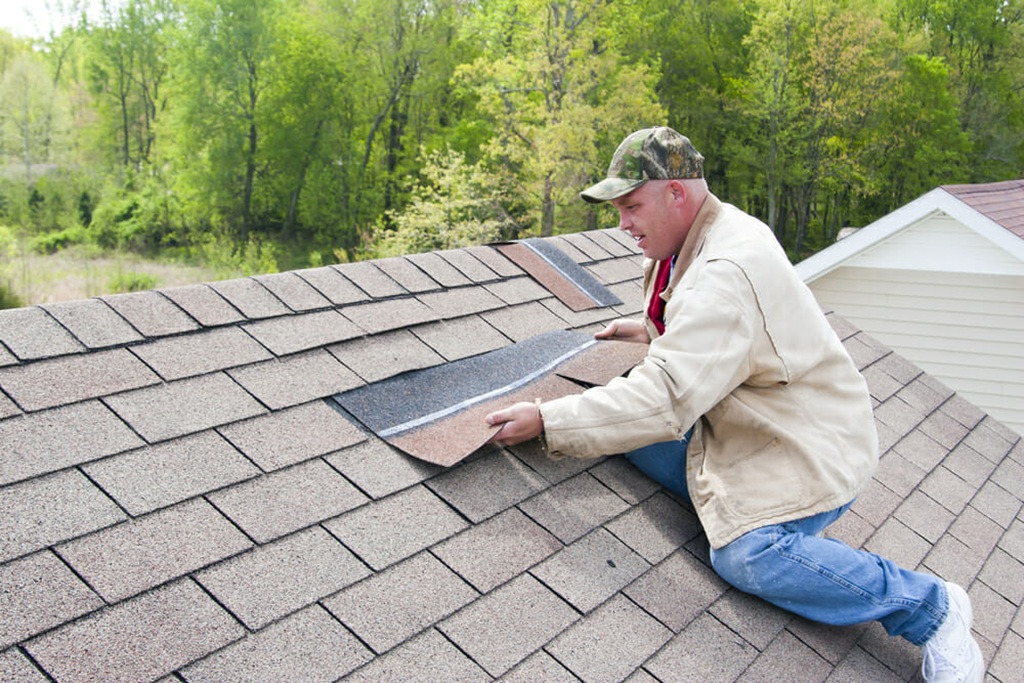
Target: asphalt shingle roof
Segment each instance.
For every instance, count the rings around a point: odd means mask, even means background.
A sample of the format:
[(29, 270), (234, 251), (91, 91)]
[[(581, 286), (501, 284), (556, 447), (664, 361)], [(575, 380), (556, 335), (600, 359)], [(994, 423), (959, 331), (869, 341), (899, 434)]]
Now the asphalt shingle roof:
[[(920, 652), (873, 624), (840, 628), (806, 622), (728, 587), (710, 568), (706, 541), (692, 512), (620, 458), (549, 460), (536, 443), (513, 448), (486, 447), (449, 469), (418, 461), (394, 449), (331, 405), (329, 397), (382, 379), (500, 349), (550, 330), (595, 330), (614, 317), (639, 314), (641, 257), (625, 234), (606, 230), (549, 239), (621, 300), (619, 306), (573, 311), (495, 248), (478, 247), (0, 312), (0, 681), (488, 681), (756, 681), (916, 681)], [(1024, 649), (1024, 444), (1019, 436), (834, 314), (830, 320), (871, 386), (883, 456), (873, 481), (830, 534), (967, 586), (975, 606), (975, 628), (994, 682), (1020, 681)]]

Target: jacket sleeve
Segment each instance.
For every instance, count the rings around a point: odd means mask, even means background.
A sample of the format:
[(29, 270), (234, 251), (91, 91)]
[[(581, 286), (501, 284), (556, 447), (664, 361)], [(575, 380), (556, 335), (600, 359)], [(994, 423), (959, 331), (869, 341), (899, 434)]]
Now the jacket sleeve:
[(581, 394), (561, 398), (541, 404), (548, 450), (553, 454), (592, 457), (626, 452), (649, 444), (681, 438), (697, 419), (752, 375), (751, 351), (763, 330), (763, 322), (753, 290), (743, 272), (731, 261), (717, 260), (706, 263), (695, 282), (675, 291), (666, 310), (666, 333), (651, 342), (646, 359), (625, 377), (615, 379), (605, 386), (589, 389)]

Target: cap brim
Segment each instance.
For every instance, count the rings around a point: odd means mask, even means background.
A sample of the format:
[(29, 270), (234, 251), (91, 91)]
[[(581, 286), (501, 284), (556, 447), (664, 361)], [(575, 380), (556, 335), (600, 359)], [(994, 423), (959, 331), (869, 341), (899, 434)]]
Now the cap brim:
[(616, 178), (607, 178), (580, 193), (580, 197), (589, 203), (595, 204), (612, 200), (625, 195), (637, 188), (646, 182), (646, 180), (639, 180)]

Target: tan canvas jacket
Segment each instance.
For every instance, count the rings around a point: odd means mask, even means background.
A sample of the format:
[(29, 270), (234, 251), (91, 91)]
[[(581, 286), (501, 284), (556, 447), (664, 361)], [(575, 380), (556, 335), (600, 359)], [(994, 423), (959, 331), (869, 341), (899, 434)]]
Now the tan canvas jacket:
[[(659, 336), (650, 320), (644, 320), (652, 339), (646, 359), (624, 379), (540, 405), (548, 448), (553, 454), (593, 457), (627, 452), (648, 444), (681, 438), (695, 424), (687, 455), (687, 482), (690, 496), (712, 547), (719, 548), (753, 529), (834, 509), (854, 499), (877, 463), (878, 442), (866, 383), (770, 230), (763, 223), (712, 196), (706, 199), (684, 244), (666, 294), (666, 334)], [(656, 262), (645, 263), (645, 300), (650, 297)]]

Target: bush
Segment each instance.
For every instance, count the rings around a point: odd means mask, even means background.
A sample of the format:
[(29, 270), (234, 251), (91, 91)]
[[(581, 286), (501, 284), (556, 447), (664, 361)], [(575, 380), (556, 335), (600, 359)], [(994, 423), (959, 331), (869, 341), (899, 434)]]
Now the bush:
[(108, 284), (110, 291), (116, 293), (123, 293), (144, 291), (155, 289), (158, 284), (157, 278), (148, 274), (138, 273), (119, 273), (111, 278)]

